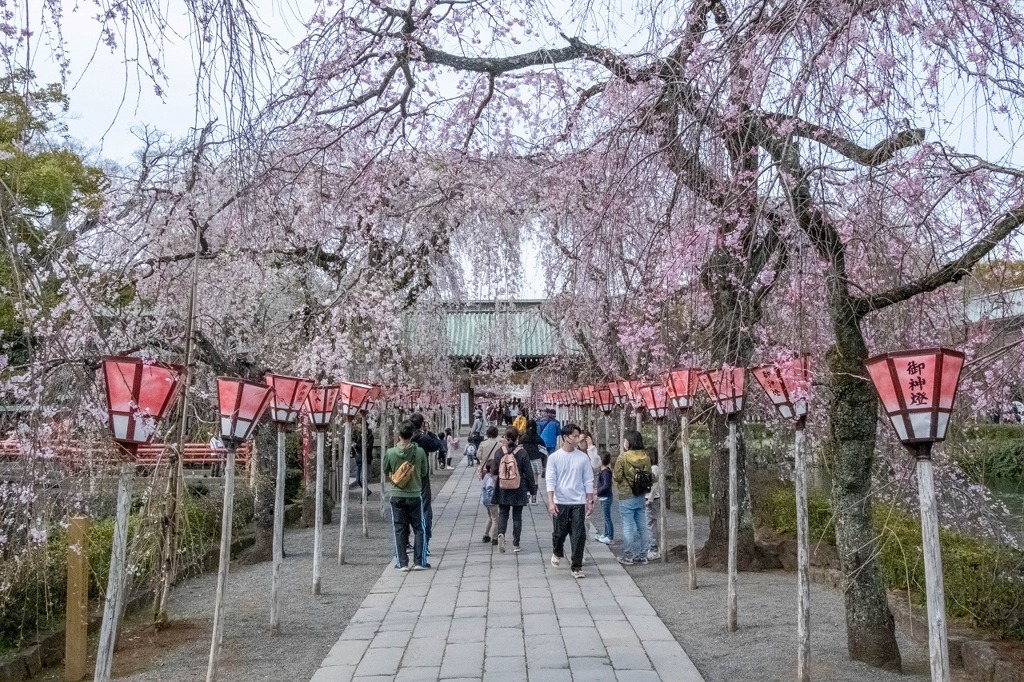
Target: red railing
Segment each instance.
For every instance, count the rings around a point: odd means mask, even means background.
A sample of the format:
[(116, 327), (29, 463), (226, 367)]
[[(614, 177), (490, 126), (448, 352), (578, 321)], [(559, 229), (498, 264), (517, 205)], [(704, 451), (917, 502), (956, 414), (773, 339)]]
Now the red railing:
[[(226, 459), (226, 451), (222, 448), (213, 448), (207, 443), (185, 443), (183, 453), (183, 463), (185, 467), (223, 464)], [(90, 454), (98, 458), (109, 457), (112, 450), (99, 448), (84, 448), (64, 445), (51, 448), (54, 458), (61, 461), (78, 462), (86, 460)], [(135, 461), (139, 466), (154, 466), (167, 461), (170, 455), (168, 444), (163, 443), (140, 446)], [(19, 441), (12, 439), (0, 440), (0, 458), (9, 459), (17, 459), (23, 455)], [(252, 447), (249, 441), (238, 447), (236, 454), (236, 463), (242, 467), (246, 467), (252, 455)]]

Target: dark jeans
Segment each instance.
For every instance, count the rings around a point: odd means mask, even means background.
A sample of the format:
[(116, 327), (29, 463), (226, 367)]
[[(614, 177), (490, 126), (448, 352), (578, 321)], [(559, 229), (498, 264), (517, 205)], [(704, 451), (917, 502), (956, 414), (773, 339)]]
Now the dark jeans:
[(513, 524), (513, 543), (516, 547), (520, 544), (522, 525), (523, 506), (499, 505), (498, 534), (506, 534), (510, 510)]
[(431, 489), (428, 485), (423, 488), (422, 496), (425, 524), (424, 526), (427, 551), (429, 551), (429, 542), (432, 536), (432, 522), (433, 518), (432, 507), (432, 494)]
[(608, 497), (600, 500), (603, 509), (604, 517), (604, 535), (610, 540), (614, 538), (614, 527), (612, 519), (612, 497)]
[(422, 498), (411, 498), (391, 497), (391, 507), (395, 539), (396, 565), (400, 567), (406, 566), (408, 562), (406, 550), (409, 540), (410, 528), (414, 536), (414, 561), (420, 565), (427, 565), (424, 535), (424, 506)]
[(582, 504), (571, 505), (557, 504), (558, 512), (554, 520), (553, 543), (553, 554), (560, 558), (564, 557), (564, 545), (566, 537), (570, 538), (572, 552), (570, 566), (573, 571), (582, 569), (586, 535), (586, 505)]

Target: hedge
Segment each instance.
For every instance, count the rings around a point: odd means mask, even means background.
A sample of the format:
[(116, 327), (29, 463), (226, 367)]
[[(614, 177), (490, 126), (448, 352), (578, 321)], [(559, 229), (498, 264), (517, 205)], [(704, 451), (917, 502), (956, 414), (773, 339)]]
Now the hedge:
[[(993, 630), (1003, 637), (1024, 641), (1024, 554), (1006, 545), (987, 541), (949, 530), (940, 530), (947, 612), (949, 616), (967, 618), (979, 626)], [(875, 506), (873, 523), (879, 542), (877, 549), (881, 572), (888, 588), (895, 590), (908, 590), (919, 603), (925, 604), (925, 584), (919, 517)], [(758, 521), (781, 533), (795, 534), (795, 491), (791, 486), (776, 487), (765, 493), (758, 505)], [(835, 536), (831, 502), (826, 494), (814, 490), (808, 495), (809, 531), (812, 541), (824, 540), (834, 546)]]

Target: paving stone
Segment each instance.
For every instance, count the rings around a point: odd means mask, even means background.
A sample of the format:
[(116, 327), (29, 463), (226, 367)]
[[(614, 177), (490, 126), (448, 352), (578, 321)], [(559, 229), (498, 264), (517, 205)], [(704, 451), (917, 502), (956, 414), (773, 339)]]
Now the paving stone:
[(607, 658), (599, 657), (579, 657), (569, 659), (570, 669), (574, 679), (585, 680), (588, 682), (617, 682), (615, 672)]
[(570, 658), (577, 657), (600, 657), (606, 655), (606, 649), (597, 629), (593, 627), (562, 627), (561, 632), (567, 654)]
[(484, 645), (482, 641), (470, 643), (451, 643), (447, 644), (441, 668), (441, 679), (452, 677), (463, 677), (479, 679), (483, 673)]
[(609, 646), (606, 650), (608, 655), (611, 660), (613, 668), (617, 671), (628, 670), (647, 670), (654, 671), (653, 665), (646, 654), (645, 650), (641, 647)]
[(414, 637), (406, 648), (402, 666), (403, 670), (406, 666), (416, 667), (440, 667), (443, 657), (447, 639), (443, 636), (438, 637)]
[(325, 666), (356, 666), (363, 656), (370, 644), (371, 640), (339, 640), (332, 648), (321, 665)]
[(357, 676), (388, 675), (393, 677), (396, 673), (404, 653), (404, 648), (382, 648), (373, 650), (373, 653), (363, 657), (355, 672)]
[(538, 668), (540, 669), (528, 668), (528, 678), (529, 682), (572, 682), (572, 673), (568, 668), (554, 669)]

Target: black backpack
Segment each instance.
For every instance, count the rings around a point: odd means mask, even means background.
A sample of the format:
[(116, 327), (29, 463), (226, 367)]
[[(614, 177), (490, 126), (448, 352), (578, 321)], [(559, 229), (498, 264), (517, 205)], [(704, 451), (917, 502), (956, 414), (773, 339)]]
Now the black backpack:
[(651, 491), (653, 486), (653, 479), (652, 472), (648, 469), (643, 469), (639, 468), (635, 470), (633, 479), (631, 483), (631, 493), (635, 496), (645, 495)]

